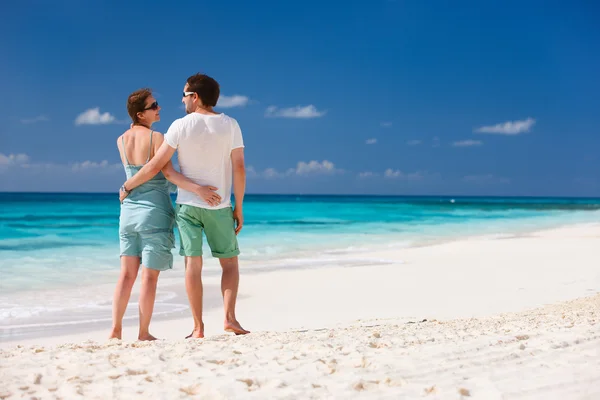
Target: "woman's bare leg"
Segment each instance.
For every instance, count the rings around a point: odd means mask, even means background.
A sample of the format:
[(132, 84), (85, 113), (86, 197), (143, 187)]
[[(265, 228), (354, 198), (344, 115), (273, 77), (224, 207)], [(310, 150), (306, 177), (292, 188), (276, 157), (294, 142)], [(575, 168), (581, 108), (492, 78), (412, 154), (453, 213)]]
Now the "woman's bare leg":
[(141, 258), (133, 256), (121, 256), (121, 272), (115, 290), (113, 300), (113, 310), (112, 314), (113, 322), (110, 338), (122, 339), (122, 322), (130, 297), (133, 285), (134, 284), (138, 273)]
[(139, 310), (140, 326), (138, 340), (157, 340), (149, 332), (149, 327), (154, 307), (156, 294), (157, 283), (160, 271), (155, 270), (143, 267), (142, 272), (142, 279), (139, 302)]

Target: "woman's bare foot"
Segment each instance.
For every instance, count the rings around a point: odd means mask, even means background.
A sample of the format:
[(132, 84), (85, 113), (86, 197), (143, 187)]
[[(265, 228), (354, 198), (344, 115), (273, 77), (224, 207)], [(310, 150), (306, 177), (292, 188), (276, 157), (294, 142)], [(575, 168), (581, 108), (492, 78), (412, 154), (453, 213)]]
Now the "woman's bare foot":
[(122, 329), (117, 329), (113, 328), (111, 331), (109, 338), (110, 339), (117, 339), (121, 340), (122, 336)]
[(140, 334), (138, 337), (138, 340), (143, 341), (151, 341), (158, 340), (157, 338), (152, 335), (148, 333), (144, 334)]
[(236, 334), (234, 335), (244, 335), (250, 333), (250, 331), (244, 329), (237, 320), (232, 320), (234, 321), (226, 321), (224, 325), (224, 330), (227, 332), (232, 332)]

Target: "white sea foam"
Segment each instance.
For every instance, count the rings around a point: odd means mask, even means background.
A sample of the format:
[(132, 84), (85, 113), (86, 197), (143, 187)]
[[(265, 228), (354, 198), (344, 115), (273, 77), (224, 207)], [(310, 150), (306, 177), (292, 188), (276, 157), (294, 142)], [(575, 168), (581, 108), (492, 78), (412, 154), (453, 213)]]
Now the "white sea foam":
[[(102, 322), (108, 322), (112, 321), (112, 317), (106, 317), (104, 318), (95, 318), (76, 320), (67, 320), (52, 322), (45, 322), (25, 324), (0, 325), (0, 332), (3, 330), (23, 329), (45, 327), (58, 327), (74, 325), (79, 325)], [(168, 307), (168, 310), (156, 310), (153, 312), (153, 316), (167, 315), (187, 310), (189, 306), (183, 304), (173, 303), (158, 303), (157, 305)], [(137, 315), (125, 315), (123, 320), (135, 320), (139, 318)], [(129, 303), (129, 307), (137, 307), (138, 303)]]

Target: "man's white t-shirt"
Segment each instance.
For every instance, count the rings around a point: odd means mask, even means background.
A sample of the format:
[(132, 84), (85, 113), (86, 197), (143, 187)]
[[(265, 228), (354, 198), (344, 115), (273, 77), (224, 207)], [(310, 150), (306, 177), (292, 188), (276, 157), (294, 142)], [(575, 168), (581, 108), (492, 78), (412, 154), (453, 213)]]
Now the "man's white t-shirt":
[(221, 196), (222, 202), (216, 206), (211, 206), (194, 193), (178, 188), (176, 203), (209, 209), (218, 209), (231, 207), (232, 168), (231, 153), (233, 149), (244, 147), (241, 130), (236, 120), (224, 114), (208, 115), (194, 112), (174, 121), (164, 136), (165, 142), (170, 146), (177, 149), (181, 173), (196, 183), (204, 186), (211, 185), (218, 188), (217, 193)]

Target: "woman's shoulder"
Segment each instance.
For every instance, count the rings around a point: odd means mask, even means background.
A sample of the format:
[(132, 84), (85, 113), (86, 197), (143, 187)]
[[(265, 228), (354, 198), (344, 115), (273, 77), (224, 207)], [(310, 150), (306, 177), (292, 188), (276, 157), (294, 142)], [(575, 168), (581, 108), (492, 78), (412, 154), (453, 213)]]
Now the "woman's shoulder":
[(135, 134), (134, 130), (130, 128), (130, 129), (125, 130), (117, 139), (117, 140), (121, 140), (122, 138), (126, 139), (131, 136)]
[(152, 133), (152, 146), (155, 151), (157, 151), (164, 141), (164, 136), (162, 133), (153, 130)]
[(164, 140), (164, 136), (161, 132), (152, 130), (152, 134), (153, 142), (159, 144)]

